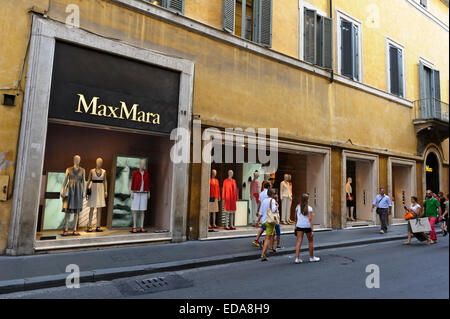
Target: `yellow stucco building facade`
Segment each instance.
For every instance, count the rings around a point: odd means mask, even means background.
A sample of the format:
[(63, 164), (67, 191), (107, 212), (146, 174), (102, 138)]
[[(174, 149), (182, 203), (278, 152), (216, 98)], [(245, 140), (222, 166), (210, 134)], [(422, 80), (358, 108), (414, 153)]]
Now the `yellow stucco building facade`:
[[(109, 230), (97, 237), (82, 233), (79, 238), (60, 238), (60, 226), (45, 226), (51, 199), (60, 201), (48, 189), (50, 172), (64, 172), (63, 167), (70, 167), (74, 152), (80, 153), (85, 171), (95, 166), (95, 151), (74, 150), (64, 156), (64, 138), (59, 139), (50, 135), (67, 136), (68, 141), (83, 134), (80, 129), (93, 130), (88, 136), (104, 140), (115, 134), (139, 134), (113, 137), (118, 141), (127, 140), (166, 145), (168, 136), (141, 138), (139, 129), (118, 131), (104, 123), (77, 124), (75, 120), (49, 115), (39, 119), (32, 115), (53, 108), (55, 89), (55, 74), (59, 74), (52, 61), (59, 42), (170, 69), (181, 73), (178, 118), (191, 132), (194, 119), (201, 121), (201, 132), (217, 127), (222, 133), (226, 128), (278, 128), (280, 154), (278, 169), (272, 177), (276, 189), (286, 173), (292, 175), (292, 206), (296, 205), (303, 191), (311, 194), (317, 227), (325, 229), (375, 225), (380, 222), (370, 208), (379, 187), (384, 187), (395, 205), (390, 224), (402, 223), (403, 205), (409, 205), (409, 196), (417, 196), (421, 201), (427, 188), (449, 193), (449, 149), (448, 128), (449, 78), (448, 1), (434, 0), (305, 0), (242, 1), (206, 0), (162, 1), (126, 0), (1, 0), (0, 30), (3, 44), (0, 48), (0, 93), (4, 102), (0, 107), (0, 176), (6, 176), (7, 196), (0, 203), (0, 252), (13, 255), (67, 249), (230, 237), (254, 234), (249, 186), (254, 169), (267, 173), (261, 163), (190, 163), (179, 172), (177, 166), (169, 173), (157, 173), (153, 186), (170, 185), (157, 196), (166, 198), (154, 206), (168, 216), (146, 217), (145, 225), (167, 233), (137, 235), (120, 233), (120, 227), (114, 227), (116, 200), (108, 197), (102, 225)], [(229, 169), (234, 170), (239, 196), (236, 218), (237, 232), (208, 232), (211, 169), (216, 169), (221, 184)], [(116, 157), (106, 161), (105, 170), (117, 173), (118, 155), (141, 157), (148, 153), (136, 146), (125, 151), (121, 149), (107, 150)], [(177, 172), (185, 173), (185, 190), (177, 190)], [(353, 183), (353, 198), (349, 204), (346, 192), (349, 176)], [(48, 61), (49, 74), (41, 77), (39, 61)], [(109, 177), (110, 197), (116, 190), (112, 172)], [(247, 5), (246, 24), (242, 25), (243, 5)], [(224, 218), (219, 213), (214, 222), (223, 226)], [(37, 195), (33, 197), (27, 185), (34, 185)], [(331, 67), (319, 65), (321, 60), (331, 62)], [(123, 90), (123, 94), (133, 97), (133, 90)], [(78, 79), (76, 85), (93, 87)], [(108, 95), (108, 88), (102, 86), (103, 94)], [(32, 109), (41, 103), (47, 107)], [(424, 113), (430, 107), (431, 117)], [(167, 83), (160, 79), (161, 88)], [(46, 89), (39, 87), (47, 81)], [(153, 166), (149, 166), (151, 179)]]

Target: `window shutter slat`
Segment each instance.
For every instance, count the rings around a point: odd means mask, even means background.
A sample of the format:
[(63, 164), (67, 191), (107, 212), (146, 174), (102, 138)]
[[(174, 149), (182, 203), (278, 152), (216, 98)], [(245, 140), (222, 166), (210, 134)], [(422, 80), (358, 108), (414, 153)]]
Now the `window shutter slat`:
[(390, 76), (390, 93), (397, 95), (399, 95), (399, 81), (398, 54), (398, 49), (392, 46), (389, 46)]
[(322, 16), (316, 14), (316, 41), (315, 64), (320, 65), (318, 66), (323, 66), (323, 20)]
[(437, 70), (433, 70), (433, 76), (432, 80), (434, 83), (434, 98), (433, 102), (434, 106), (435, 114), (438, 118), (441, 118), (441, 102), (440, 79), (440, 72)]
[(316, 39), (316, 10), (310, 10), (305, 8), (304, 11), (304, 61), (315, 64)]
[(352, 25), (349, 21), (341, 20), (341, 49), (340, 47), (341, 53), (341, 74), (348, 77), (353, 78), (352, 54)]
[(180, 13), (183, 14), (184, 14), (184, 0), (166, 0), (167, 6), (167, 8)]
[(260, 9), (259, 34), (259, 43), (267, 47), (271, 47), (272, 41), (272, 0), (260, 0), (260, 5), (261, 11)]
[(426, 79), (424, 65), (423, 63), (419, 61), (419, 75), (420, 95), (420, 109), (421, 117), (423, 118), (427, 118), (428, 116), (427, 111), (428, 113), (428, 106), (426, 92), (426, 85), (425, 83)]
[(358, 30), (357, 26), (352, 24), (352, 46), (353, 54), (352, 52), (353, 66), (353, 79), (355, 80), (359, 80), (359, 47), (358, 34)]
[(324, 60), (323, 66), (328, 69), (332, 69), (332, 59), (333, 55), (332, 52), (333, 48), (332, 29), (332, 20), (328, 18), (324, 17), (323, 18), (323, 62)]
[(223, 0), (223, 29), (228, 32), (234, 34), (235, 28), (235, 9), (236, 0)]

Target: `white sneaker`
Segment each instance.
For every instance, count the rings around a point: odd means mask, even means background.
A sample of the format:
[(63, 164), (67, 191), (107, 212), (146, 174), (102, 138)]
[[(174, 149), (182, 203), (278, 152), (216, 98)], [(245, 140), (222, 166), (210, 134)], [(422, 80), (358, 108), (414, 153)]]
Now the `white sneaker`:
[(384, 234), (385, 233), (384, 230), (380, 230), (380, 234)]
[(296, 257), (295, 262), (297, 264), (299, 264), (303, 262), (301, 259), (297, 259)]
[(320, 261), (320, 258), (318, 257), (312, 257), (314, 258), (309, 258), (309, 261), (312, 262), (316, 262)]

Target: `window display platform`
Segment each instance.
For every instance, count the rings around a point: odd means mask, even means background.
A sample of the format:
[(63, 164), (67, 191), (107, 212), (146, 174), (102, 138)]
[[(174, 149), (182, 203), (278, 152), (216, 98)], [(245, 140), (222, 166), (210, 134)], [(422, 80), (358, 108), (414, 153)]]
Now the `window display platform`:
[[(203, 238), (198, 240), (202, 240), (225, 239), (232, 238), (247, 237), (256, 236), (259, 229), (259, 226), (258, 228), (251, 226), (239, 226), (234, 230), (225, 230), (224, 227), (220, 227), (214, 230), (217, 232), (208, 232), (207, 238)], [(292, 234), (294, 231), (294, 225), (281, 225), (281, 234)], [(324, 231), (331, 230), (331, 228), (326, 228), (320, 225), (314, 225), (314, 232), (320, 231)]]
[(357, 220), (355, 221), (347, 221), (346, 226), (347, 229), (358, 227), (367, 227), (376, 226), (374, 222), (373, 221)]
[[(83, 227), (78, 230), (80, 236), (73, 236), (71, 231), (69, 229), (69, 235), (65, 237), (61, 236), (62, 232), (61, 230), (42, 231), (37, 233), (36, 248), (35, 246), (36, 251), (79, 248), (84, 247), (104, 246), (113, 245), (117, 245), (135, 243), (171, 241), (172, 239), (172, 232), (155, 232), (160, 230), (156, 228), (148, 227), (146, 233), (131, 233), (131, 228), (123, 229), (116, 229), (110, 230), (102, 228), (103, 232), (87, 232), (87, 227)], [(56, 239), (42, 240), (39, 239), (44, 236), (56, 236)]]

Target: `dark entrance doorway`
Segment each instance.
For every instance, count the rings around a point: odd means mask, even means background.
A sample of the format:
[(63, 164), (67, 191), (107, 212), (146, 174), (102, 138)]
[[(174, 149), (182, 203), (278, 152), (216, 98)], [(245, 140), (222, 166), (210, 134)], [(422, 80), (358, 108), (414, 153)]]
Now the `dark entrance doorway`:
[(426, 162), (425, 173), (426, 171), (426, 190), (430, 189), (432, 192), (437, 194), (440, 190), (439, 189), (439, 163), (437, 157), (434, 152), (433, 154), (432, 152), (427, 155)]

